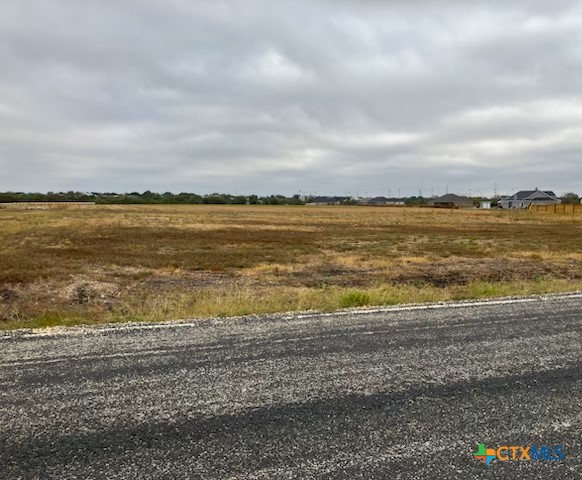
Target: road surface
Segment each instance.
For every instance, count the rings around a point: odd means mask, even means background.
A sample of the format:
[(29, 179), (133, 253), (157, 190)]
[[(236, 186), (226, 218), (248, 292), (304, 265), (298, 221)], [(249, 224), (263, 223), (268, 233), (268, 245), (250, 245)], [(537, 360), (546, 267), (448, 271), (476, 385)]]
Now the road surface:
[[(148, 325), (125, 325), (0, 334), (0, 479), (405, 479), (532, 478), (555, 479), (582, 478), (582, 294), (503, 301), (323, 314), (283, 315)], [(494, 461), (488, 466), (472, 457), (479, 442), (491, 448), (503, 445), (564, 445), (565, 461)]]

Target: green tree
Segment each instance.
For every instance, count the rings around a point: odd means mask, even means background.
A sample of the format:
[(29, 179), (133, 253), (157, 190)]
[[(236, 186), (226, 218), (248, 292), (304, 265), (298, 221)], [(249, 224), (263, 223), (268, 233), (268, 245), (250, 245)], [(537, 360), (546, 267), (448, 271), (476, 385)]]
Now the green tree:
[(579, 204), (580, 202), (580, 198), (578, 194), (571, 192), (567, 192), (569, 193), (566, 193), (561, 197), (562, 203), (567, 204)]

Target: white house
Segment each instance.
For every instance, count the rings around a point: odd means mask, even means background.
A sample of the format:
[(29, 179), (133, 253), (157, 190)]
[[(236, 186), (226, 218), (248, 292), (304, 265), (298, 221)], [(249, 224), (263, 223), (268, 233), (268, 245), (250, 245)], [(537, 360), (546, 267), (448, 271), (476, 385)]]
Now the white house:
[(515, 209), (524, 208), (529, 208), (530, 205), (545, 205), (562, 204), (561, 200), (557, 197), (553, 191), (544, 191), (537, 189), (530, 191), (520, 191), (513, 195), (508, 197), (504, 197), (498, 202), (499, 208)]

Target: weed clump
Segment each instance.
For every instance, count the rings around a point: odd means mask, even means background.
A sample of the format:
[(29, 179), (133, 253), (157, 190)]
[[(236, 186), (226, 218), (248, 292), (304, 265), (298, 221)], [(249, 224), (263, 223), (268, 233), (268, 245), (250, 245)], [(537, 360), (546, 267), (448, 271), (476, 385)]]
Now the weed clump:
[(0, 288), (0, 302), (4, 302), (8, 303), (17, 300), (20, 296), (17, 291), (14, 290), (10, 288)]

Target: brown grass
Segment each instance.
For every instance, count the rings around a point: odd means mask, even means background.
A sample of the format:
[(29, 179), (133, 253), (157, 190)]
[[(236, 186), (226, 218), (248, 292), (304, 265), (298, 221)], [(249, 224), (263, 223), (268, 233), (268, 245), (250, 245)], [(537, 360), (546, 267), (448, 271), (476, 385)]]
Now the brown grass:
[(582, 287), (582, 217), (534, 215), (525, 212), (390, 208), (334, 207), (199, 206), (96, 206), (82, 209), (34, 210), (0, 210), (0, 328), (129, 320), (154, 320), (207, 315), (218, 315), (310, 309), (330, 309), (351, 306), (467, 298), (532, 292), (577, 290)]

